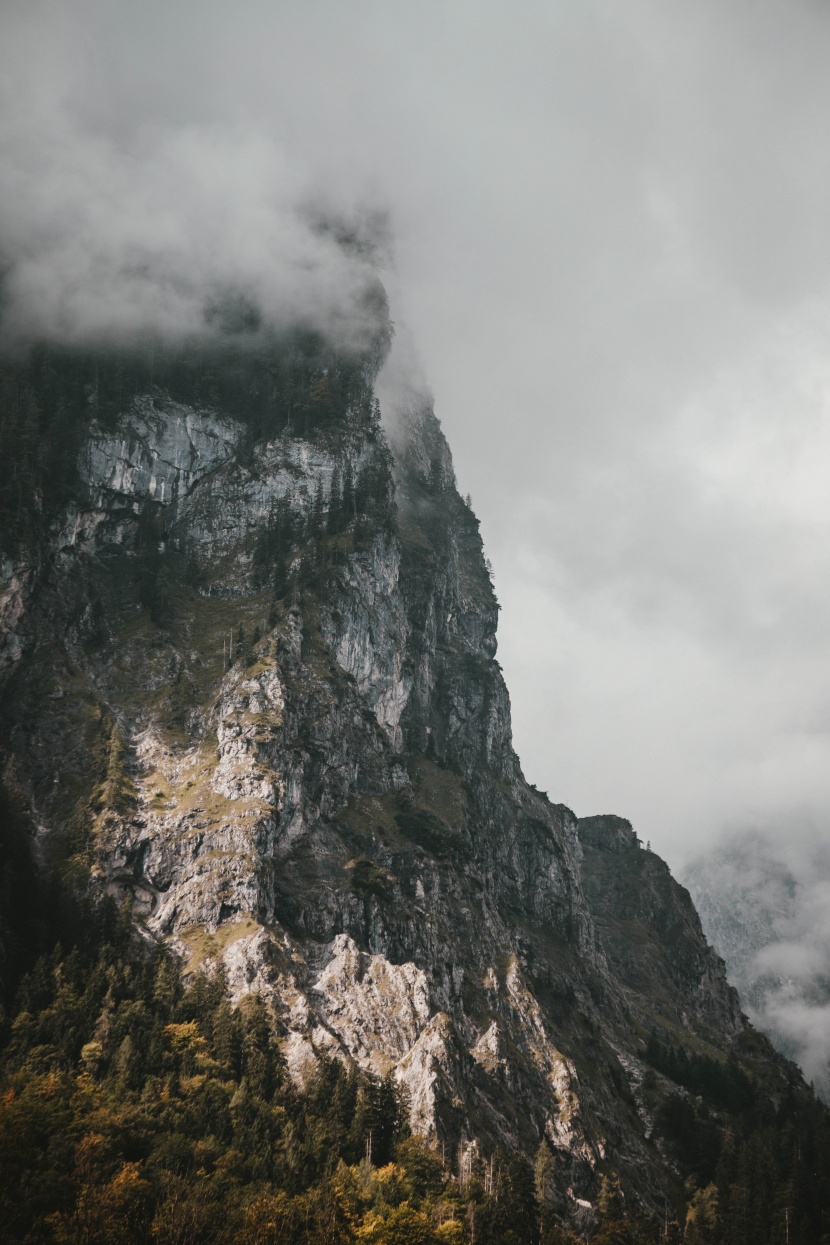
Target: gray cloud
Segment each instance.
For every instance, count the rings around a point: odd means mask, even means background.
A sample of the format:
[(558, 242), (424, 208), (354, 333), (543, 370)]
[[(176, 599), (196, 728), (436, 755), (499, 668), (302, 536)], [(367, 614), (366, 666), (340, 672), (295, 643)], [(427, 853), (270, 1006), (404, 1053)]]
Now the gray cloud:
[(193, 327), (216, 287), (252, 289), (275, 318), (298, 306), (310, 317), (348, 316), (366, 271), (309, 226), (309, 202), (348, 216), (388, 208), (394, 229), (393, 317), (410, 324), (454, 451), (461, 489), (472, 492), (503, 604), (501, 655), (513, 696), (516, 740), (532, 779), (581, 813), (614, 810), (632, 817), (640, 834), (675, 861), (726, 825), (820, 813), (830, 801), (829, 498), (830, 440), (830, 156), (824, 135), (830, 106), (830, 11), (813, 0), (549, 3), (407, 4), (376, 0), (264, 6), (258, 3), (66, 0), (61, 4), (8, 0), (1, 19), (3, 250), (14, 325), (72, 337), (102, 328)]
[[(36, 6), (20, 14), (5, 49), (5, 119), (0, 130), (4, 194), (0, 244), (3, 261), (3, 331), (10, 342), (41, 337), (72, 344), (153, 334), (168, 339), (207, 333), (221, 318), (210, 311), (242, 297), (273, 325), (300, 320), (332, 332), (350, 345), (375, 326), (365, 293), (376, 277), (369, 255), (340, 246), (334, 232), (318, 225), (325, 206), (269, 136), (232, 118), (170, 123), (152, 115), (150, 89), (129, 124), (118, 106), (117, 58), (107, 40), (95, 50), (110, 68), (113, 110), (94, 94), (107, 82), (88, 78), (90, 53), (65, 27), (66, 15), (52, 6)], [(104, 12), (80, 4), (78, 16), (101, 21)], [(29, 61), (20, 61), (20, 43), (27, 44)], [(65, 67), (58, 53), (74, 53)]]
[(726, 962), (729, 978), (740, 991), (744, 1007), (755, 1024), (766, 1031), (779, 1048), (797, 1061), (825, 1098), (830, 1100), (830, 861), (826, 825), (789, 823), (750, 833), (742, 832), (729, 835), (717, 850), (691, 864), (684, 879), (698, 905), (707, 934)]

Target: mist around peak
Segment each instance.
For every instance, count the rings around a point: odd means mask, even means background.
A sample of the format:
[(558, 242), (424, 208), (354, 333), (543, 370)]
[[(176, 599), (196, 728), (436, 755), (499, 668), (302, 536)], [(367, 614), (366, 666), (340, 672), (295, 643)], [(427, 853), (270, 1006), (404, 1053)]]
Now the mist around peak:
[(765, 1032), (782, 1052), (796, 1061), (826, 1101), (830, 1095), (830, 849), (819, 827), (795, 827), (733, 832), (716, 849), (690, 863), (682, 877), (697, 906), (707, 937), (726, 963), (729, 978), (739, 991), (743, 1007), (754, 1024)]
[(378, 241), (384, 242), (384, 212), (337, 202), (334, 197), (315, 193), (274, 141), (252, 127), (233, 123), (143, 124), (128, 135), (105, 133), (100, 120), (51, 97), (43, 83), (46, 67), (32, 63), (33, 80), (22, 83), (14, 72), (7, 74), (0, 151), (5, 200), (0, 224), (0, 331), (7, 349), (34, 341), (83, 348), (155, 342), (170, 344), (232, 336), (241, 340), (298, 324), (320, 333), (344, 349), (362, 349), (378, 329)]

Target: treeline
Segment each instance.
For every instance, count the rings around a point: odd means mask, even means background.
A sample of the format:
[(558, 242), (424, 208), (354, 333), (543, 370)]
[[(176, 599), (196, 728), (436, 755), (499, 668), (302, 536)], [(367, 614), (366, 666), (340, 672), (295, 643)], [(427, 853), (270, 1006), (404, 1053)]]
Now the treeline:
[(3, 1068), (0, 1090), (0, 1234), (10, 1242), (223, 1242), (306, 1245), (364, 1242), (435, 1245), (476, 1240), (481, 1245), (522, 1245), (543, 1239), (550, 1245), (567, 1239), (551, 1223), (542, 1236), (532, 1168), (521, 1155), (468, 1165), (460, 1179), (449, 1171), (440, 1154), (409, 1135), (407, 1098), (391, 1078), (376, 1079), (320, 1052), (302, 1090), (288, 1077), (274, 1015), (258, 995), (232, 1009), (221, 976), (197, 975), (186, 988), (169, 953), (137, 945), (128, 909), (85, 899), (76, 911), (75, 946), (42, 955), (22, 980), (13, 1009), (2, 1018)]
[(66, 498), (74, 480), (74, 462), (81, 443), (82, 431), (88, 421), (85, 404), (50, 390), (48, 371), (43, 365), (42, 352), (35, 352), (24, 362), (0, 364), (0, 548), (6, 552), (13, 550), (16, 542), (37, 528), (44, 517), (59, 507)]
[(697, 1245), (814, 1245), (830, 1240), (830, 1117), (826, 1108), (805, 1090), (794, 1071), (785, 1088), (750, 1079), (733, 1054), (723, 1062), (685, 1050), (652, 1036), (647, 1045), (646, 1058), (653, 1067), (680, 1087), (680, 1092), (657, 1090), (653, 1079), (644, 1086), (652, 1095), (656, 1132), (689, 1182), (697, 1187), (687, 1206), (684, 1241)]
[(739, 1112), (750, 1109), (755, 1099), (755, 1088), (732, 1052), (724, 1062), (695, 1052), (691, 1054), (671, 1043), (662, 1044), (653, 1033), (648, 1040), (645, 1058), (651, 1066), (693, 1093), (703, 1095), (714, 1103)]
[(230, 1008), (222, 980), (200, 977), (183, 990), (175, 964), (162, 952), (150, 955), (134, 946), (129, 915), (103, 904), (87, 909), (88, 929), (98, 935), (97, 948), (79, 946), (42, 957), (21, 984), (13, 1021), (6, 1026), (4, 1094), (0, 1117), (0, 1214), (4, 1240), (256, 1240), (261, 1217), (288, 1222), (299, 1215), (312, 1227), (307, 1239), (335, 1239), (322, 1228), (347, 1222), (330, 1182), (339, 1162), (355, 1165), (367, 1157), (382, 1167), (405, 1137), (404, 1103), (393, 1083), (363, 1077), (324, 1057), (303, 1094), (286, 1075), (270, 1012), (256, 995), (238, 1010)]
[[(391, 1078), (377, 1079), (319, 1051), (308, 1063), (304, 1089), (287, 1073), (278, 1018), (256, 994), (231, 1008), (221, 976), (196, 975), (185, 985), (169, 952), (137, 942), (129, 909), (63, 889), (59, 905), (28, 933), (42, 947), (59, 932), (61, 939), (30, 962), (0, 1020), (0, 1237), (11, 1242), (83, 1242), (87, 1245), (151, 1242), (259, 1245), (441, 1245), (566, 1245), (577, 1241), (558, 1224), (567, 1198), (553, 1153), (543, 1141), (533, 1167), (522, 1154), (441, 1153), (409, 1135), (407, 1097)], [(625, 1199), (613, 1173), (602, 1179), (594, 1245), (633, 1245), (680, 1240), (696, 1245), (817, 1245), (827, 1238), (830, 1140), (826, 1111), (795, 1084), (776, 1102), (756, 1084), (750, 1107), (717, 1111), (702, 1095), (664, 1094), (656, 1128), (686, 1179), (688, 1206), (654, 1221), (645, 1218)], [(651, 1055), (692, 1079), (680, 1054), (658, 1044)]]

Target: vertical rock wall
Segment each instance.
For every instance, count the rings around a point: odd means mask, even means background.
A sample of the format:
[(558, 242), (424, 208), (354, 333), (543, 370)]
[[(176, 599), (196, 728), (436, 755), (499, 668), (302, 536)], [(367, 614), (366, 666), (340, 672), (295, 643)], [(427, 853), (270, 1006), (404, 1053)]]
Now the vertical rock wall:
[[(428, 405), (417, 406), (398, 422), (391, 451), (377, 423), (349, 419), (308, 441), (288, 434), (243, 452), (243, 428), (217, 413), (155, 398), (138, 397), (111, 431), (92, 430), (80, 460), (83, 488), (38, 559), (3, 569), (4, 723), (37, 818), (43, 860), (59, 858), (81, 813), (87, 839), (76, 850), (110, 894), (133, 896), (135, 918), (148, 937), (169, 940), (188, 971), (223, 964), (234, 999), (258, 989), (273, 999), (295, 1076), (324, 1049), (407, 1084), (415, 1128), (452, 1143), (536, 1147), (546, 1137), (575, 1206), (595, 1197), (598, 1169), (610, 1162), (647, 1203), (659, 1198), (662, 1168), (639, 1097), (644, 1034), (653, 1023), (687, 1026), (699, 1042), (721, 1052), (741, 1031), (742, 1018), (689, 904), (657, 858), (640, 850), (623, 823), (582, 822), (526, 785), (512, 747), (509, 699), (495, 656), (497, 608), (474, 516), (457, 492), (449, 449)], [(285, 583), (276, 591), (259, 554), (278, 513), (294, 524)], [(370, 501), (330, 523), (344, 478), (373, 481)], [(648, 942), (648, 956), (629, 954), (638, 937)]]

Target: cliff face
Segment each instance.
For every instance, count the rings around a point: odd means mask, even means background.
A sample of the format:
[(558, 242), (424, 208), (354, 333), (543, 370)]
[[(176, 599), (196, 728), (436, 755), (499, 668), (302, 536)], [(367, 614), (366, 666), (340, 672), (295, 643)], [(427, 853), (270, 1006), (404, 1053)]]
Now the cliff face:
[(298, 1078), (323, 1049), (407, 1084), (415, 1129), (458, 1147), (521, 1146), (531, 1153), (546, 1136), (560, 1167), (571, 1213), (596, 1197), (599, 1171), (613, 1169), (646, 1205), (656, 1205), (676, 1172), (655, 1138), (643, 1087), (645, 1040), (653, 1029), (720, 1058), (739, 1043), (746, 1025), (687, 896), (657, 857), (640, 849), (628, 824), (614, 818), (578, 819), (526, 785), (512, 747), (508, 695), (495, 657), (497, 609), (474, 516), (456, 491), (450, 452), (429, 406), (389, 412), (391, 433), (357, 412), (307, 440), (290, 432), (252, 448), (244, 427), (215, 410), (181, 406), (158, 394), (137, 396), (109, 428), (92, 426), (81, 455), (78, 495), (42, 549), (3, 569), (3, 727), (35, 822), (41, 863), (72, 860), (115, 896), (129, 896), (143, 936), (169, 940), (189, 971), (222, 964), (234, 999), (257, 989), (274, 1001), (290, 1066)]
[[(688, 892), (674, 881), (666, 864), (651, 851), (642, 849), (630, 824), (621, 818), (608, 816), (580, 819), (579, 834), (583, 849), (583, 873), (587, 897), (615, 979), (624, 991), (629, 1011), (647, 1029), (671, 1020), (679, 1029), (708, 1030), (735, 1039), (744, 1027), (737, 994), (727, 983), (723, 965), (706, 942), (701, 923)], [(654, 1003), (658, 992), (661, 1005), (655, 1015)]]

